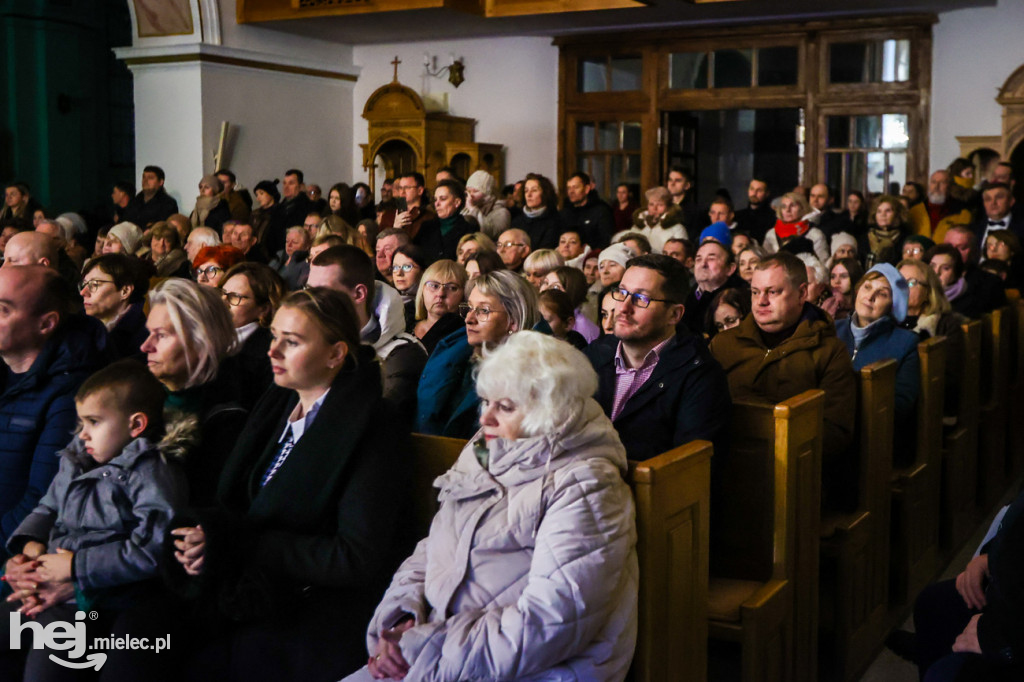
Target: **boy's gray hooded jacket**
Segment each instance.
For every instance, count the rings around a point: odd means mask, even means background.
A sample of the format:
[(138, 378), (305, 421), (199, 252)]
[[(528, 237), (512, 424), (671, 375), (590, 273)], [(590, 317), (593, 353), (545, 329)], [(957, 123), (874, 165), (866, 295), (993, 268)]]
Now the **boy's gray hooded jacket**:
[(14, 531), (7, 547), (15, 554), (30, 540), (43, 542), (51, 554), (62, 548), (74, 552), (73, 579), (76, 589), (87, 594), (149, 579), (158, 575), (158, 563), (169, 525), (176, 512), (187, 504), (187, 484), (177, 465), (168, 462), (166, 457), (179, 454), (167, 437), (157, 446), (144, 437), (136, 438), (117, 456), (105, 464), (96, 464), (85, 450), (85, 445), (77, 435), (61, 453), (59, 471), (39, 504)]

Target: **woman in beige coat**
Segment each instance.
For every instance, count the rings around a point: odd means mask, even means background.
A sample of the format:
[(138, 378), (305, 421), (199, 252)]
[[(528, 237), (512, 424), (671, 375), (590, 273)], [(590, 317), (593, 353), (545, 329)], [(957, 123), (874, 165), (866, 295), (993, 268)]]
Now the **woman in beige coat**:
[(609, 420), (593, 398), (598, 379), (584, 356), (566, 343), (525, 330), (483, 358), (476, 383), (481, 402), (481, 427), (450, 470), (436, 480), (441, 504), (428, 535), (399, 569), (368, 628), (369, 663), (346, 680), (395, 679), (416, 680), (564, 680), (621, 681), (628, 671), (636, 640), (638, 575), (633, 498), (623, 478), (627, 465), (625, 451)]

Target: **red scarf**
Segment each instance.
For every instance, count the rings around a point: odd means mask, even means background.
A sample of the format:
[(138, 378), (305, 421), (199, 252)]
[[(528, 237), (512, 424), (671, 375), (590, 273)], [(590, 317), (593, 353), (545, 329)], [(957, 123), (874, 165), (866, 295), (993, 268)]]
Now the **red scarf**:
[(810, 224), (805, 221), (799, 221), (795, 223), (785, 223), (779, 218), (775, 225), (774, 229), (779, 240), (786, 240), (794, 237), (806, 235), (810, 228)]

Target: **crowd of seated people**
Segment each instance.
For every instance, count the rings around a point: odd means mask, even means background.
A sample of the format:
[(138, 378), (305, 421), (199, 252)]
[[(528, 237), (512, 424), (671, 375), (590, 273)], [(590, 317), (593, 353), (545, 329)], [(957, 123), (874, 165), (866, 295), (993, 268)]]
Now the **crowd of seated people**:
[[(675, 167), (657, 187), (618, 186), (609, 205), (587, 173), (572, 173), (561, 200), (554, 182), (533, 172), (504, 197), (491, 174), (479, 169), (465, 181), (443, 168), (431, 193), (417, 171), (384, 181), (379, 204), (364, 184), (333, 183), (325, 199), (297, 168), (256, 183), (251, 195), (228, 168), (202, 178), (193, 210), (186, 216), (164, 189), (164, 171), (146, 165), (140, 190), (119, 181), (107, 221), (68, 212), (52, 219), (23, 182), (8, 183), (0, 219), (0, 528), (10, 609), (51, 623), (91, 604), (103, 611), (89, 633), (174, 634), (174, 653), (111, 652), (101, 679), (527, 679), (624, 679), (636, 636), (637, 575), (632, 502), (624, 481), (627, 460), (645, 460), (693, 440), (709, 440), (726, 457), (732, 401), (750, 399), (778, 402), (815, 387), (825, 390), (822, 508), (848, 510), (853, 502), (855, 369), (888, 357), (897, 361), (896, 419), (912, 420), (919, 384), (917, 341), (940, 335), (948, 340), (945, 419), (955, 421), (963, 322), (999, 307), (1022, 281), (1024, 219), (1013, 216), (1013, 177), (1004, 168), (966, 198), (954, 190), (955, 169), (936, 171), (924, 186), (909, 182), (901, 196), (849, 194), (841, 208), (825, 184), (782, 192), (774, 202), (767, 182), (751, 179), (745, 208), (720, 189), (707, 209), (698, 206), (693, 174)], [(457, 464), (440, 480), (440, 510), (425, 540), (405, 533), (410, 471), (401, 457), (413, 432), (468, 440)], [(47, 658), (10, 647), (0, 658), (6, 679), (63, 679)], [(115, 485), (138, 480), (112, 515), (73, 502), (83, 486)]]

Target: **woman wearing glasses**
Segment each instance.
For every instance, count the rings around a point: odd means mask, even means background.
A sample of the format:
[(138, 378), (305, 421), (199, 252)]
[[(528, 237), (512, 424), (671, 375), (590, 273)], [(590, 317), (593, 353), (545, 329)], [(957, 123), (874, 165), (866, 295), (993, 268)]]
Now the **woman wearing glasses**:
[(468, 278), (464, 267), (452, 260), (443, 259), (431, 264), (423, 274), (415, 300), (415, 323), (408, 331), (420, 339), (430, 355), (441, 339), (464, 327), (464, 322), (458, 312), (459, 306), (464, 300), (464, 291)]
[(102, 322), (107, 329), (109, 342), (118, 359), (133, 357), (142, 359), (143, 355), (140, 349), (148, 334), (145, 327), (146, 319), (143, 307), (148, 286), (147, 274), (138, 259), (119, 253), (111, 253), (95, 257), (85, 264), (81, 293), (86, 313)]
[(371, 346), (361, 345), (356, 312), (348, 295), (324, 288), (312, 288), (288, 294), (273, 319), (270, 352), (275, 382), (254, 409), (220, 477), (217, 507), (197, 510), (186, 525), (173, 531), (176, 563), (171, 566), (178, 584), (212, 613), (193, 620), (181, 637), (185, 666), (174, 679), (336, 680), (365, 663), (365, 627), (400, 557), (408, 551), (410, 545), (401, 541), (407, 467), (393, 408), (382, 399), (381, 370)]
[(393, 255), (391, 270), (394, 287), (398, 290), (405, 308), (406, 330), (415, 323), (415, 300), (426, 265), (423, 250), (412, 244), (406, 244), (396, 249)]
[(460, 305), (459, 310), (466, 322), (465, 331), (457, 330), (440, 341), (429, 358), (421, 376), (417, 394), (418, 401), (415, 431), (422, 433), (462, 438), (470, 438), (478, 427), (478, 400), (473, 381), (473, 369), (486, 347), (498, 346), (517, 331), (532, 329), (539, 319), (536, 291), (525, 279), (509, 271), (502, 270), (479, 276), (468, 285), (467, 302)]
[(906, 317), (900, 326), (915, 332), (922, 341), (935, 336), (946, 337), (946, 355), (945, 372), (946, 382), (944, 412), (947, 425), (955, 425), (958, 411), (960, 385), (966, 342), (962, 326), (968, 319), (953, 310), (944, 292), (939, 276), (923, 261), (916, 259), (904, 259), (898, 265), (899, 272), (908, 282), (909, 293)]
[(197, 283), (202, 285), (217, 288), (223, 282), (227, 271), (236, 264), (244, 262), (245, 256), (241, 251), (230, 245), (222, 244), (222, 245), (203, 247), (197, 254), (193, 262), (193, 269)]
[(251, 408), (274, 379), (268, 355), (271, 341), (270, 322), (286, 291), (283, 279), (269, 266), (257, 263), (243, 262), (228, 270), (220, 287), (220, 292), (229, 310), (237, 338), (237, 351), (230, 359), (231, 378), (236, 382), (240, 389), (237, 393), (244, 407)]

